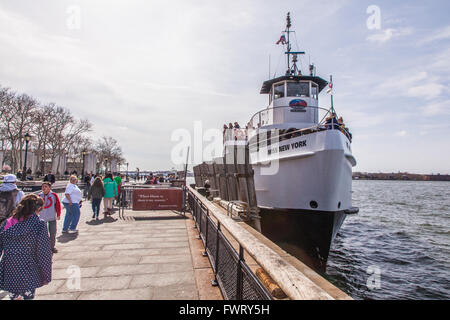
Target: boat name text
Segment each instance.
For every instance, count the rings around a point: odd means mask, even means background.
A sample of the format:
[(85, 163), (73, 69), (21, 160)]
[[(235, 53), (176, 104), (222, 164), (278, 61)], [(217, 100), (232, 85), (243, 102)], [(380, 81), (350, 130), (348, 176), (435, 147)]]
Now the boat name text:
[(268, 150), (268, 155), (279, 153), (304, 147), (307, 147), (306, 140), (302, 140), (304, 141), (300, 141), (277, 147), (279, 148), (273, 148)]

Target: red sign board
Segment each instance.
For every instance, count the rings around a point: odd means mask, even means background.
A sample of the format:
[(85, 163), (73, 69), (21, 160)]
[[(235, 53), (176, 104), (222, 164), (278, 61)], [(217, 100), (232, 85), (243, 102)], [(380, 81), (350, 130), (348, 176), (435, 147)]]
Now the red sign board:
[(161, 188), (149, 188), (147, 189), (135, 189), (133, 192), (133, 210), (137, 211), (152, 210), (171, 210), (182, 211), (182, 197), (183, 197), (181, 188), (169, 188), (165, 189)]

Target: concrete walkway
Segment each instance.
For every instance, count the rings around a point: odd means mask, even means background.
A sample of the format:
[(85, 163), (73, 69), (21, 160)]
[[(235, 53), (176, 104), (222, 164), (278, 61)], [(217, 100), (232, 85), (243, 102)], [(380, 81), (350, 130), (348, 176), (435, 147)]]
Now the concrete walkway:
[(211, 287), (210, 282), (213, 276), (208, 259), (201, 256), (202, 249), (200, 240), (195, 239), (196, 233), (193, 227), (193, 222), (188, 214), (186, 218), (170, 211), (138, 212), (125, 211), (125, 219), (119, 218), (118, 212), (107, 218), (97, 221), (92, 219), (92, 211), (89, 202), (85, 202), (82, 211), (77, 234), (61, 234), (65, 209), (58, 224), (57, 246), (58, 252), (53, 259), (53, 278), (52, 283), (36, 290), (36, 299), (63, 299), (67, 300), (104, 299), (156, 299), (173, 300), (222, 299), (218, 287)]

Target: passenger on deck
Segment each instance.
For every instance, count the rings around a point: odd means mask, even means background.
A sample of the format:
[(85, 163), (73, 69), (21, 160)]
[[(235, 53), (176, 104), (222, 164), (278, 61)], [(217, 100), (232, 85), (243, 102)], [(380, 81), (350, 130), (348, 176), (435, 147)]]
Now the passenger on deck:
[(334, 113), (329, 115), (328, 115), (325, 122), (325, 125), (328, 130), (335, 129), (339, 129), (339, 126), (336, 114)]
[(223, 142), (224, 144), (227, 139), (228, 141), (227, 137), (227, 134), (228, 126), (225, 124), (224, 123), (223, 130)]
[(210, 181), (208, 180), (206, 180), (204, 186), (205, 190), (205, 194), (207, 198), (210, 196), (210, 190), (211, 186), (210, 185)]

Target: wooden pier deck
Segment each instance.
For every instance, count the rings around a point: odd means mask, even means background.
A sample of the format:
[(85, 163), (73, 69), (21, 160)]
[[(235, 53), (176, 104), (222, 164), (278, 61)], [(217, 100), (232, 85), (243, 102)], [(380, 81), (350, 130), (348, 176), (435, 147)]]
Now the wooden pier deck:
[(85, 202), (83, 206), (77, 234), (61, 234), (63, 220), (65, 213), (64, 209), (58, 224), (57, 247), (59, 252), (53, 255), (53, 279), (51, 283), (36, 290), (36, 299), (91, 300), (131, 299), (146, 300), (218, 300), (222, 299), (219, 288), (211, 286), (210, 280), (214, 277), (207, 258), (201, 255), (202, 250), (201, 241), (197, 240), (193, 220), (170, 211), (134, 212), (125, 210), (125, 219), (120, 218), (117, 212), (105, 220), (93, 221), (90, 202)]

